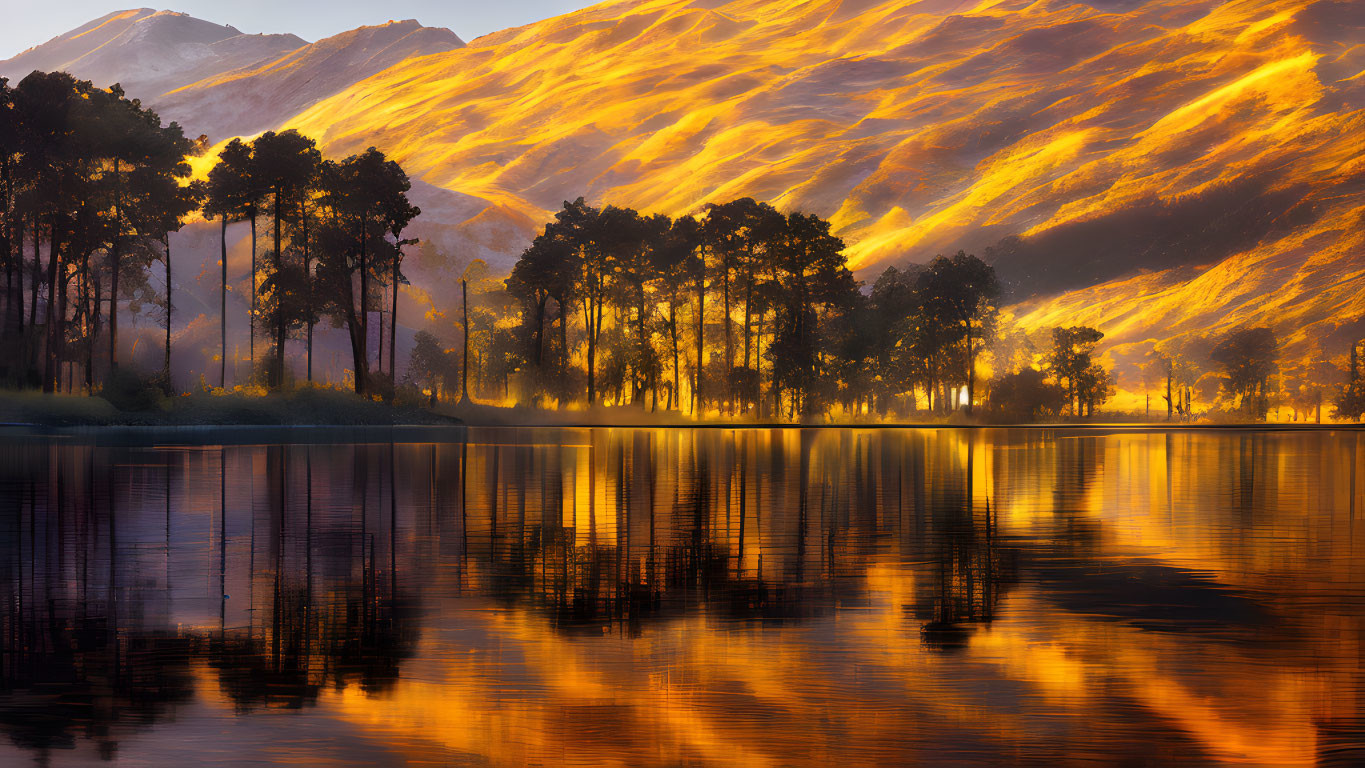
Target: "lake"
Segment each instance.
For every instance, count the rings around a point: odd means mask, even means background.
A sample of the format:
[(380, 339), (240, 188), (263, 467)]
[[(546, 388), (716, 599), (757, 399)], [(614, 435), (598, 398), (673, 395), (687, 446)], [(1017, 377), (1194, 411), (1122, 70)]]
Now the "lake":
[(440, 442), (182, 445), (61, 437), (7, 437), (0, 451), (0, 765), (563, 765), (1294, 766), (1365, 765), (1365, 513), (1360, 510), (1365, 433), (1349, 431), (1018, 429), (469, 429), (443, 430)]

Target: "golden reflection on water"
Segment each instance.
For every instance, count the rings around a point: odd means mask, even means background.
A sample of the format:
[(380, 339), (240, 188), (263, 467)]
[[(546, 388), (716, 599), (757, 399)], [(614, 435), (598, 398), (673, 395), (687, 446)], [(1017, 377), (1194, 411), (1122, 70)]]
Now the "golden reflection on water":
[(116, 447), (32, 439), (0, 444), (0, 731), (0, 764), (42, 764), (559, 765), (1358, 765), (1365, 761), (1365, 564), (1365, 520), (1358, 521), (1359, 432), (1004, 430), (520, 430), (469, 430), (466, 443)]

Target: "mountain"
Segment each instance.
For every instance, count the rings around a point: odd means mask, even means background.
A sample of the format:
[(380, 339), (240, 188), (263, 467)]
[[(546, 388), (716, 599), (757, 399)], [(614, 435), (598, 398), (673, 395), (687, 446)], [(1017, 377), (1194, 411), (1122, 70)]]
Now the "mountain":
[[(174, 14), (134, 11), (111, 15), (2, 64), (0, 74), (57, 61), (83, 76), (156, 71), (168, 85), (128, 91), (216, 141), (272, 127), (296, 127), (337, 157), (375, 145), (407, 168), (424, 212), (413, 231), (445, 256), (413, 264), (413, 317), (438, 318), (457, 303), (449, 282), (475, 257), (505, 270), (562, 201), (577, 197), (673, 215), (701, 212), (707, 203), (749, 196), (831, 219), (861, 279), (871, 280), (882, 268), (964, 248), (991, 259), (1010, 288), (1011, 313), (1030, 329), (1084, 322), (1106, 330), (1106, 356), (1125, 373), (1155, 341), (1182, 337), (1199, 346), (1236, 325), (1268, 324), (1287, 339), (1286, 356), (1296, 360), (1364, 333), (1365, 205), (1365, 0), (611, 0), (584, 10), (461, 43), (453, 34), (405, 22), (361, 29), (244, 63), (192, 65), (191, 53), (237, 41), (236, 31)], [(151, 31), (173, 24), (183, 36), (140, 47)]]
[(0, 75), (16, 82), (34, 70), (49, 71), (62, 70), (105, 87), (119, 82), (129, 94), (151, 102), (158, 95), (210, 76), (275, 58), (306, 44), (295, 35), (246, 35), (231, 26), (222, 26), (178, 13), (145, 9), (116, 11), (0, 63)]
[(251, 135), (273, 127), (280, 119), (296, 114), (319, 101), (407, 59), (462, 48), (465, 43), (449, 29), (424, 27), (412, 19), (350, 30), (253, 65), (209, 76), (154, 99), (163, 117), (212, 131), (211, 136)]
[(144, 9), (115, 12), (0, 63), (0, 74), (16, 82), (33, 70), (64, 70), (103, 87), (119, 82), (128, 94), (156, 108), (165, 121), (179, 121), (191, 134), (205, 133), (214, 138), (256, 134), (270, 128), (319, 101), (408, 58), (461, 48), (465, 43), (449, 29), (424, 27), (415, 20), (391, 21), (384, 25), (361, 27), (310, 44), (294, 35), (244, 35), (231, 26), (222, 26), (174, 12)]
[[(422, 179), (538, 221), (575, 196), (674, 215), (699, 212), (706, 203), (748, 196), (830, 217), (864, 280), (889, 263), (920, 261), (962, 248), (990, 257), (1012, 288), (1020, 316), (1035, 324), (1093, 320), (1128, 343), (1264, 320), (1302, 344), (1364, 311), (1349, 280), (1362, 266), (1362, 149), (1365, 133), (1365, 4), (1357, 0), (982, 0), (803, 0), (624, 0), (477, 39), (466, 48), (410, 61), (356, 84), (288, 121), (338, 155), (377, 145)], [(1150, 295), (1164, 296), (1163, 313), (1148, 315)]]

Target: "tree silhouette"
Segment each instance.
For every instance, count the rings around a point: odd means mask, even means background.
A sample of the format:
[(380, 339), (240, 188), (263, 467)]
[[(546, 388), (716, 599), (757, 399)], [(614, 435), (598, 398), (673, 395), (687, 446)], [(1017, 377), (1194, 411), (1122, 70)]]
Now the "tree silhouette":
[(369, 368), (367, 346), (370, 308), (378, 297), (372, 289), (392, 264), (394, 245), (384, 238), (390, 230), (390, 211), (402, 206), (396, 199), (405, 198), (410, 185), (403, 170), (372, 146), (362, 154), (323, 164), (320, 203), (326, 210), (318, 234), (317, 281), (324, 305), (336, 322), (347, 329), (351, 344), (355, 391), (360, 395), (368, 392)]
[(967, 389), (967, 409), (970, 414), (975, 394), (975, 370), (979, 353), (993, 334), (997, 320), (996, 300), (1000, 291), (994, 269), (976, 257), (961, 251), (951, 258), (936, 257), (920, 275), (917, 288), (921, 298), (922, 310), (926, 316), (941, 317), (960, 326), (955, 334), (965, 347), (962, 358)]
[[(725, 368), (728, 373), (734, 371), (735, 364), (732, 324), (732, 301), (742, 303), (743, 323), (742, 329), (743, 371), (753, 370), (751, 363), (755, 365), (753, 321), (757, 304), (762, 298), (762, 281), (765, 273), (770, 275), (775, 265), (776, 252), (788, 223), (780, 213), (770, 205), (746, 197), (726, 203), (710, 206), (702, 223), (702, 231), (721, 279), (725, 335)], [(757, 402), (760, 383), (758, 375), (746, 374), (753, 389), (745, 395), (745, 402)], [(735, 387), (727, 383), (727, 400), (733, 407), (736, 396)]]
[[(304, 202), (318, 178), (321, 156), (313, 140), (292, 130), (279, 133), (265, 132), (253, 142), (253, 164), (257, 186), (270, 197), (273, 223), (272, 271), (268, 275), (272, 306), (271, 319), (275, 334), (275, 360), (268, 380), (272, 387), (282, 388), (285, 380), (285, 345), (290, 325), (306, 318), (309, 277), (306, 266), (295, 268), (287, 262), (283, 237), (286, 222), (291, 223), (300, 230), (299, 242), (292, 244), (302, 260), (306, 230), (301, 220)], [(289, 271), (299, 271), (301, 275), (289, 275)]]
[(1083, 398), (1090, 394), (1088, 387), (1092, 389), (1099, 383), (1092, 371), (1091, 355), (1104, 334), (1093, 328), (1082, 326), (1056, 328), (1052, 330), (1053, 349), (1049, 359), (1050, 370), (1056, 379), (1066, 382), (1067, 398), (1073, 416), (1082, 416)]
[(788, 216), (784, 233), (775, 251), (776, 282), (783, 286), (785, 299), (778, 308), (776, 320), (777, 334), (768, 351), (773, 367), (775, 383), (775, 403), (779, 403), (783, 391), (791, 397), (791, 413), (812, 414), (822, 405), (818, 388), (823, 371), (820, 349), (821, 316), (858, 289), (843, 259), (843, 241), (831, 234), (829, 223), (816, 216), (793, 213)]
[(218, 218), (220, 226), (220, 352), (221, 356), (219, 386), (226, 387), (227, 343), (227, 307), (228, 273), (227, 228), (230, 223), (244, 220), (253, 215), (256, 185), (251, 175), (253, 170), (252, 146), (235, 137), (221, 150), (217, 164), (209, 171), (204, 212), (207, 218)]
[(402, 234), (410, 222), (421, 214), (421, 209), (410, 204), (406, 196), (411, 187), (406, 175), (395, 162), (384, 167), (390, 172), (383, 176), (388, 185), (381, 191), (380, 204), (383, 220), (394, 241), (391, 270), (392, 295), (390, 325), (389, 364), (390, 375), (396, 377), (395, 359), (396, 349), (396, 331), (398, 319), (399, 285), (406, 280), (401, 272), (402, 246), (417, 244), (417, 239), (403, 239)]
[(1220, 369), (1224, 387), (1227, 393), (1238, 400), (1237, 408), (1250, 411), (1256, 418), (1264, 419), (1269, 409), (1269, 385), (1271, 377), (1277, 373), (1277, 341), (1274, 334), (1268, 327), (1254, 327), (1234, 330), (1223, 336), (1210, 353), (1210, 358)]

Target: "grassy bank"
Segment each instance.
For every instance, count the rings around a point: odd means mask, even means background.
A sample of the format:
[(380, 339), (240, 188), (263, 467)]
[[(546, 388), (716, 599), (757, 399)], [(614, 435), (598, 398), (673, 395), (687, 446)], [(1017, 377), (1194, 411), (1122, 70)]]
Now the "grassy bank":
[(290, 392), (259, 395), (233, 392), (221, 394), (198, 393), (175, 397), (146, 397), (133, 402), (114, 402), (101, 396), (52, 395), (30, 392), (0, 392), (0, 423), (37, 425), (52, 427), (89, 426), (207, 426), (230, 425), (270, 426), (309, 425), (371, 426), (459, 423), (455, 418), (414, 405), (382, 403), (339, 390), (316, 388), (305, 388)]
[[(999, 423), (982, 413), (972, 418), (963, 413), (900, 421), (865, 416), (846, 419), (816, 419), (801, 424), (777, 423), (755, 418), (718, 418), (694, 420), (682, 412), (653, 411), (627, 406), (600, 406), (587, 410), (547, 410), (523, 406), (509, 407), (474, 403), (442, 404), (432, 409), (418, 402), (386, 403), (360, 397), (343, 390), (307, 387), (288, 392), (265, 394), (240, 392), (196, 393), (173, 397), (148, 394), (144, 389), (132, 396), (114, 391), (109, 396), (47, 395), (30, 391), (0, 391), (0, 424), (66, 427), (356, 426), (433, 425), (578, 427), (582, 426), (651, 427), (739, 427), (808, 426), (889, 427), (1085, 426), (1175, 428), (1226, 427), (1317, 427), (1309, 423), (1244, 422), (1202, 419), (1192, 423), (1147, 420), (1136, 414), (1108, 413), (1089, 420), (1027, 425)], [(1322, 424), (1322, 428), (1349, 426)]]

